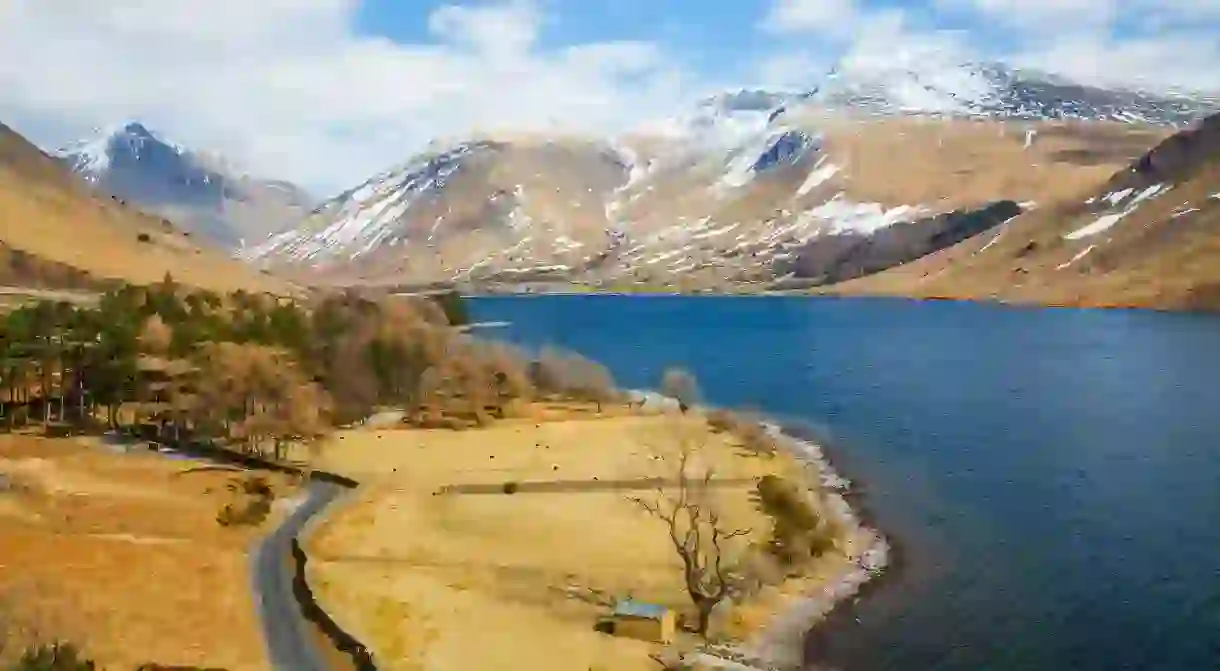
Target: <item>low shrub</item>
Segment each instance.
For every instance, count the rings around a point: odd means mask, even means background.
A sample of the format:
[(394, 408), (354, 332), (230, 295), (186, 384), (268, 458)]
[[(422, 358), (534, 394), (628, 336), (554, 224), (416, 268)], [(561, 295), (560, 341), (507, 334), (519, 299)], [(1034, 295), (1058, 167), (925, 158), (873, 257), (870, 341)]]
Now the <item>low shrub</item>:
[(217, 516), (216, 520), (219, 525), (227, 527), (232, 526), (258, 526), (266, 519), (270, 512), (271, 506), (269, 499), (258, 498), (243, 504), (235, 505), (231, 503), (223, 506)]
[(221, 526), (258, 526), (269, 516), (275, 496), (272, 489), (264, 477), (256, 476), (241, 481), (238, 485), (230, 484), (230, 489), (236, 493), (239, 499), (224, 505), (216, 517), (217, 523)]
[(833, 548), (838, 531), (831, 522), (823, 517), (818, 503), (809, 493), (788, 479), (774, 475), (767, 475), (759, 480), (756, 492), (762, 511), (772, 519), (772, 533), (769, 545), (770, 552), (786, 566), (797, 567)]
[(69, 643), (55, 643), (35, 646), (26, 650), (10, 671), (95, 671), (97, 665), (91, 660), (87, 659), (77, 647)]
[(707, 414), (707, 422), (712, 432), (717, 434), (731, 431), (736, 424), (736, 416), (732, 411), (724, 409), (714, 409)]
[(519, 484), (516, 482), (510, 482), (512, 481), (503, 483), (502, 489), (503, 493), (510, 495), (516, 493), (519, 489)]
[(762, 418), (751, 412), (736, 412), (729, 410), (717, 409), (708, 413), (707, 420), (709, 427), (713, 433), (728, 433), (739, 440), (743, 448), (754, 454), (767, 456), (775, 454), (777, 447), (775, 439), (764, 429)]

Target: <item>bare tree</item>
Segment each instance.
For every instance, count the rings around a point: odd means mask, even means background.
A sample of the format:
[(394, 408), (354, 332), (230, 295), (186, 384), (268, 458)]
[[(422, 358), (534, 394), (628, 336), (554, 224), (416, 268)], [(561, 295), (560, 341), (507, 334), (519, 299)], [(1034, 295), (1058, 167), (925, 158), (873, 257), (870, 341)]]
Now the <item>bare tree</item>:
[(664, 371), (661, 382), (661, 393), (677, 400), (681, 411), (685, 413), (692, 406), (698, 403), (701, 395), (698, 383), (694, 375), (690, 372), (681, 368), (669, 368)]
[(673, 547), (682, 563), (684, 586), (697, 612), (696, 632), (706, 638), (712, 613), (718, 604), (728, 597), (734, 582), (728, 555), (735, 551), (733, 539), (746, 536), (749, 529), (732, 529), (723, 518), (715, 502), (712, 489), (714, 470), (709, 466), (696, 466), (699, 443), (686, 435), (680, 435), (674, 480), (660, 483), (653, 497), (648, 498), (634, 497), (630, 499), (648, 513), (665, 524)]

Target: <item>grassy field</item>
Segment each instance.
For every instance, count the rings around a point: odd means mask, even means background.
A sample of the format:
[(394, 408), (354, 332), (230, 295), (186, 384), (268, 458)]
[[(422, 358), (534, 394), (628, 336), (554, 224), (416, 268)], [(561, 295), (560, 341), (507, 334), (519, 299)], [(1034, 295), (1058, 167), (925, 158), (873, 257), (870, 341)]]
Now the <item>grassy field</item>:
[[(603, 483), (673, 475), (680, 440), (702, 444), (700, 456), (726, 483), (715, 491), (730, 526), (750, 530), (749, 541), (765, 539), (770, 525), (753, 501), (753, 480), (767, 473), (794, 473), (797, 466), (790, 458), (750, 456), (725, 435), (713, 435), (703, 420), (655, 416), (621, 416), (551, 421), (507, 420), (487, 429), (456, 432), (443, 430), (359, 431), (341, 434), (326, 448), (322, 466), (361, 480), (365, 485), (320, 526), (309, 541), (311, 582), (329, 613), (374, 651), (380, 667), (391, 670), (508, 668), (533, 670), (610, 669), (627, 671), (657, 668), (648, 657), (652, 645), (595, 633), (595, 619), (608, 611), (599, 601), (629, 596), (688, 610), (689, 602), (682, 588), (680, 566), (663, 525), (627, 498), (650, 492), (606, 490)], [(562, 491), (502, 493), (436, 493), (448, 486), (563, 481)], [(595, 483), (583, 492), (569, 481)]]
[[(145, 662), (220, 667), (233, 671), (261, 671), (269, 667), (251, 593), (248, 552), (255, 540), (281, 515), (277, 507), (261, 527), (221, 527), (215, 519), (221, 507), (236, 496), (227, 488), (240, 474), (187, 460), (177, 460), (147, 452), (115, 454), (89, 439), (51, 439), (0, 435), (0, 472), (11, 482), (0, 494), (0, 624), (14, 635), (9, 649), (38, 640), (64, 638), (83, 647), (105, 669), (131, 669)], [(288, 495), (295, 488), (279, 475), (268, 478), (277, 494)]]

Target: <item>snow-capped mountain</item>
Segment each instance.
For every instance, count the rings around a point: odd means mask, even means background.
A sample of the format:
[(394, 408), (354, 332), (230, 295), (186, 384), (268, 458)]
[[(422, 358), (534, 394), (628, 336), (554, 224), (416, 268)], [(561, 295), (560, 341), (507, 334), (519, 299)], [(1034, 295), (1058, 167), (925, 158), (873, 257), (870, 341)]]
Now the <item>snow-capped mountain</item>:
[(915, 113), (1031, 120), (1051, 120), (1068, 119), (1184, 126), (1220, 109), (1220, 96), (1174, 95), (1083, 85), (1051, 74), (1015, 68), (999, 63), (947, 62), (925, 54), (918, 58), (856, 59), (840, 63), (788, 106), (810, 105), (867, 114)]
[(101, 131), (94, 137), (69, 145), (55, 154), (75, 172), (100, 191), (170, 219), (185, 229), (230, 249), (240, 247), (245, 239), (261, 240), (267, 233), (301, 217), (308, 211), (310, 199), (301, 189), (287, 182), (258, 179), (241, 173), (218, 157), (190, 150), (161, 136), (137, 122), (127, 122)]
[[(818, 251), (819, 240), (844, 249), (844, 235), (858, 241), (899, 225), (920, 222), (917, 233), (887, 234), (883, 249), (935, 251), (935, 244), (952, 244), (959, 233), (995, 224), (994, 202), (1021, 203), (1024, 210), (1054, 204), (1102, 180), (1172, 132), (1172, 126), (1200, 117), (1217, 102), (1207, 98), (1167, 97), (1089, 87), (993, 64), (944, 65), (935, 61), (845, 62), (804, 92), (743, 89), (705, 98), (690, 110), (618, 138), (498, 138), (436, 146), (328, 201), (303, 223), (246, 250), (244, 256), (259, 263), (320, 269), (351, 279), (467, 280), (488, 282), (539, 279), (715, 285), (775, 280), (788, 274), (799, 254), (803, 276), (820, 276), (807, 260), (833, 256)], [(910, 259), (870, 251), (869, 269), (881, 258)]]
[(600, 246), (608, 238), (603, 197), (625, 182), (629, 169), (621, 156), (602, 143), (578, 139), (517, 138), (510, 140), (475, 140), (435, 146), (325, 202), (304, 221), (240, 252), (250, 261), (309, 266), (340, 271), (358, 266), (359, 274), (403, 274), (414, 277), (447, 276), (477, 268), (489, 249), (510, 263), (527, 263), (530, 258), (571, 260), (584, 245)]

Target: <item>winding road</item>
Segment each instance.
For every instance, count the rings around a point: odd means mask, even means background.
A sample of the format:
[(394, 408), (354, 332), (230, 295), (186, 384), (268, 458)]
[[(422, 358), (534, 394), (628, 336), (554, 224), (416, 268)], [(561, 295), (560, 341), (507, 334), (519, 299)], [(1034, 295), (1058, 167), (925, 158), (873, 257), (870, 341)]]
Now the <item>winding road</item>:
[(319, 647), (319, 637), (312, 634), (311, 625), (304, 617), (293, 590), (295, 567), (292, 551), (293, 541), (309, 520), (345, 491), (342, 486), (313, 479), (307, 486), (307, 497), (277, 529), (260, 542), (254, 553), (252, 561), (253, 590), (273, 668), (279, 671), (329, 671), (330, 667)]

